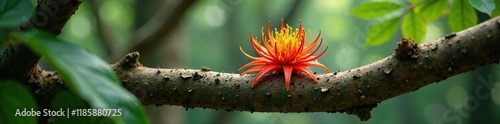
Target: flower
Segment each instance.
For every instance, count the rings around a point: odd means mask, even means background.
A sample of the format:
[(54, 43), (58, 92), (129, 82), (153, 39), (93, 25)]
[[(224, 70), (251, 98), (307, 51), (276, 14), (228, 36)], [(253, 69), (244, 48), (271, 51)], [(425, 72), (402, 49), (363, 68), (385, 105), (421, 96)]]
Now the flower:
[[(240, 49), (244, 55), (253, 60), (253, 61), (242, 66), (239, 70), (243, 69), (250, 66), (255, 66), (241, 73), (245, 74), (253, 72), (258, 72), (257, 76), (253, 79), (252, 88), (256, 85), (259, 80), (263, 75), (274, 72), (279, 73), (283, 72), (285, 77), (286, 90), (289, 91), (292, 72), (300, 74), (302, 72), (311, 78), (316, 82), (318, 81), (312, 72), (306, 66), (318, 66), (330, 73), (329, 69), (325, 66), (317, 61), (318, 58), (323, 55), (328, 48), (328, 45), (319, 55), (313, 55), (317, 52), (321, 45), (323, 40), (321, 39), (319, 44), (315, 49), (314, 47), (320, 38), (321, 30), (317, 37), (308, 45), (306, 45), (308, 41), (304, 38), (306, 34), (302, 26), (302, 22), (300, 22), (300, 27), (293, 32), (291, 27), (288, 25), (285, 27), (282, 19), (281, 28), (278, 32), (276, 28), (273, 33), (270, 30), (270, 21), (267, 25), (267, 38), (264, 33), (264, 27), (262, 27), (262, 33), (263, 45), (250, 34), (250, 41), (254, 50), (261, 57), (254, 57), (244, 52), (240, 46)], [(310, 30), (307, 37), (308, 40), (310, 37)]]

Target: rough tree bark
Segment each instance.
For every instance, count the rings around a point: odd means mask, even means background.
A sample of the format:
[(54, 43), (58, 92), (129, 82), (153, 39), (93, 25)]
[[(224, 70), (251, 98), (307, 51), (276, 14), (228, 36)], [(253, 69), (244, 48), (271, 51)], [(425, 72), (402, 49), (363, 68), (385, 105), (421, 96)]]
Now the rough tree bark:
[[(254, 89), (250, 88), (250, 83), (255, 75), (251, 74), (245, 75), (209, 71), (208, 67), (200, 70), (188, 69), (167, 69), (143, 67), (138, 61), (139, 56), (137, 52), (131, 53), (119, 62), (111, 65), (119, 77), (124, 87), (137, 96), (140, 101), (146, 105), (152, 104), (159, 105), (181, 105), (187, 108), (198, 107), (217, 109), (259, 112), (344, 112), (357, 115), (362, 120), (370, 119), (370, 111), (379, 103), (390, 98), (418, 89), (424, 86), (464, 72), (469, 71), (487, 64), (498, 63), (500, 59), (500, 17), (496, 17), (476, 26), (457, 33), (453, 33), (434, 41), (418, 45), (408, 39), (402, 38), (393, 54), (369, 65), (345, 71), (316, 75), (320, 81), (316, 84), (305, 76), (298, 74), (294, 74), (290, 92), (284, 89), (284, 80), (282, 75), (276, 74), (265, 76)], [(2, 68), (2, 78), (9, 77), (24, 76), (31, 77), (27, 83), (40, 104), (48, 104), (58, 90), (67, 89), (57, 73), (48, 71), (40, 70), (30, 73), (26, 71), (17, 73), (21, 75), (5, 75), (18, 70), (6, 69)], [(0, 66), (4, 67), (10, 63), (17, 62), (16, 56), (25, 57), (22, 53), (14, 53), (2, 55)], [(16, 67), (32, 69), (39, 58), (38, 56), (32, 56), (33, 63), (23, 63)], [(73, 13), (81, 0), (70, 1), (67, 6), (73, 6)], [(55, 27), (60, 24), (64, 25), (65, 22), (53, 22)], [(56, 34), (61, 30), (55, 30)]]

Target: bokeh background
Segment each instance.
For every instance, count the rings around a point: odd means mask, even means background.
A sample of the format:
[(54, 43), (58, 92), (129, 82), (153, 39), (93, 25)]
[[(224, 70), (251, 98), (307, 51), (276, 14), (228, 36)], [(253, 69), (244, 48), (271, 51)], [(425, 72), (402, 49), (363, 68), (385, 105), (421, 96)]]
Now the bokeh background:
[[(394, 52), (395, 44), (401, 37), (400, 31), (388, 42), (379, 46), (365, 47), (365, 38), (370, 26), (378, 22), (359, 19), (347, 13), (365, 0), (256, 0), (86, 0), (66, 25), (59, 38), (81, 45), (111, 63), (115, 62), (129, 52), (134, 51), (139, 51), (141, 55), (140, 61), (146, 66), (150, 67), (173, 68), (200, 68), (207, 65), (213, 71), (239, 73), (238, 68), (250, 61), (239, 50), (240, 45), (247, 53), (255, 55), (250, 44), (249, 32), (260, 39), (261, 29), (270, 21), (272, 27), (278, 27), (282, 19), (294, 28), (298, 27), (301, 19), (305, 30), (310, 29), (312, 38), (321, 30), (324, 44), (329, 46), (328, 51), (318, 61), (324, 64), (332, 71), (342, 71), (362, 66), (383, 58)], [(500, 123), (500, 78), (498, 65), (489, 65), (469, 72), (461, 74), (385, 101), (379, 104), (372, 112), (372, 117), (367, 123)], [(362, 123), (356, 116), (339, 113), (288, 113), (230, 112), (196, 108), (187, 110), (178, 106), (167, 106), (146, 106), (147, 111), (153, 123), (236, 123), (244, 124), (259, 123), (286, 123), (297, 124), (320, 123)], [(447, 23), (446, 14), (437, 21), (428, 23), (427, 32), (423, 41), (431, 41), (450, 33)], [(487, 15), (482, 15), (478, 11), (480, 22), (488, 19)], [(404, 0), (391, 0), (404, 5), (410, 5)], [(313, 67), (313, 71), (324, 73), (321, 69)]]

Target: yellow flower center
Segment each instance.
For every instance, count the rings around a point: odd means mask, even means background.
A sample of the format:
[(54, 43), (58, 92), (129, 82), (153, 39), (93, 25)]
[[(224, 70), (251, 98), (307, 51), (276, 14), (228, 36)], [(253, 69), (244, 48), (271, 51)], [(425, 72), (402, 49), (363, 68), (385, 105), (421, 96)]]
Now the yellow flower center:
[[(252, 88), (256, 85), (258, 80), (266, 74), (276, 72), (283, 72), (285, 78), (286, 90), (288, 91), (290, 88), (292, 72), (301, 73), (305, 74), (316, 82), (318, 81), (313, 72), (308, 69), (307, 66), (317, 66), (322, 68), (329, 72), (328, 68), (322, 64), (316, 61), (321, 56), (325, 53), (328, 48), (328, 45), (322, 52), (317, 55), (313, 55), (318, 51), (322, 43), (322, 39), (320, 39), (321, 32), (319, 32), (318, 36), (313, 40), (311, 44), (307, 45), (307, 40), (304, 39), (310, 39), (310, 30), (306, 38), (305, 33), (301, 23), (295, 31), (288, 25), (284, 26), (283, 19), (279, 31), (275, 28), (273, 32), (270, 31), (270, 23), (267, 24), (267, 37), (264, 32), (264, 26), (262, 29), (262, 44), (250, 34), (250, 41), (254, 50), (261, 57), (254, 57), (244, 52), (240, 46), (240, 49), (244, 55), (253, 60), (253, 61), (242, 66), (239, 70), (248, 67), (255, 66), (245, 71), (241, 74), (245, 74), (253, 72), (259, 72), (252, 83)], [(316, 45), (319, 40), (319, 45)]]
[[(279, 31), (275, 28), (273, 36), (268, 36), (271, 38), (268, 40), (264, 40), (267, 42), (271, 45), (274, 51), (269, 51), (275, 53), (278, 60), (280, 62), (283, 64), (293, 64), (297, 58), (304, 46), (303, 45), (308, 42), (304, 40), (304, 30), (302, 29), (297, 28), (294, 33), (292, 30), (293, 30), (291, 26), (287, 25), (286, 24), (286, 28), (283, 28)], [(264, 36), (264, 32), (262, 32), (263, 34)]]

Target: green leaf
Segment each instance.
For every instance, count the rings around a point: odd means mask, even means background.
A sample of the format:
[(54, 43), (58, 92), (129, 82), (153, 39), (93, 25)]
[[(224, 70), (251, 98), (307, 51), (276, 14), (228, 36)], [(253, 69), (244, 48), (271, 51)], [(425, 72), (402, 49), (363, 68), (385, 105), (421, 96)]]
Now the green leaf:
[(416, 4), (420, 1), (418, 0), (408, 0), (408, 2), (410, 2), (412, 4)]
[[(42, 113), (38, 109), (36, 102), (30, 91), (24, 86), (14, 81), (2, 81), (0, 84), (0, 123), (9, 124), (34, 124), (38, 123), (38, 117), (42, 115)], [(25, 115), (27, 114), (22, 115), (23, 111), (31, 114), (31, 116)], [(38, 113), (36, 112), (40, 112), (38, 115), (34, 115)]]
[(37, 53), (45, 57), (48, 61), (58, 72), (72, 91), (76, 93), (89, 103), (92, 108), (111, 109), (121, 109), (122, 115), (112, 117), (113, 120), (118, 123), (149, 123), (144, 110), (136, 98), (129, 92), (119, 85), (119, 82), (117, 77), (108, 64), (96, 56), (87, 52), (84, 48), (67, 42), (60, 41), (54, 36), (44, 32), (36, 30), (21, 33), (17, 32), (13, 34), (13, 37), (23, 42)]
[[(491, 17), (495, 17), (499, 15), (500, 15), (500, 7), (494, 7), (496, 8), (492, 11), (491, 16)], [(494, 0), (494, 4), (496, 5), (500, 5), (500, 0)]]
[[(70, 92), (69, 91), (63, 90), (58, 93), (54, 98), (51, 105), (52, 105), (51, 109), (53, 110), (57, 110), (62, 109), (65, 111), (67, 111), (71, 112), (72, 110), (89, 108), (81, 98)], [(52, 123), (57, 124), (87, 124), (91, 123), (91, 117), (89, 116), (75, 116), (67, 115), (70, 117), (64, 116), (58, 116), (52, 117)]]
[(417, 13), (420, 15), (426, 15), (422, 17), (428, 22), (437, 20), (441, 15), (445, 9), (448, 2), (448, 0), (426, 0), (423, 2), (415, 8)]
[(475, 25), (478, 23), (478, 19), (475, 11), (473, 7), (465, 0), (455, 0), (452, 5), (450, 9), (450, 13), (448, 17), (448, 23), (451, 30), (451, 31), (456, 32), (467, 28)]
[(359, 5), (353, 10), (349, 13), (360, 18), (367, 19), (371, 19), (375, 18), (380, 17), (393, 12), (397, 10), (402, 7), (400, 5), (392, 2), (365, 2)]
[(30, 0), (0, 0), (0, 28), (11, 28), (19, 26), (22, 23), (27, 21), (31, 15), (34, 9), (34, 7)]
[(405, 16), (402, 23), (402, 32), (404, 37), (410, 38), (414, 40), (415, 42), (420, 43), (424, 36), (426, 31), (426, 23), (422, 18), (422, 17), (413, 11), (409, 11), (407, 15), (405, 15)]
[(370, 27), (367, 38), (367, 43), (366, 41), (365, 47), (380, 45), (388, 41), (395, 33), (396, 32), (399, 25), (399, 21), (401, 20), (401, 17), (396, 17), (398, 18), (389, 19), (377, 24)]
[(471, 5), (479, 11), (485, 13), (489, 15), (491, 15), (492, 11), (495, 9), (495, 5), (493, 0), (468, 0)]

